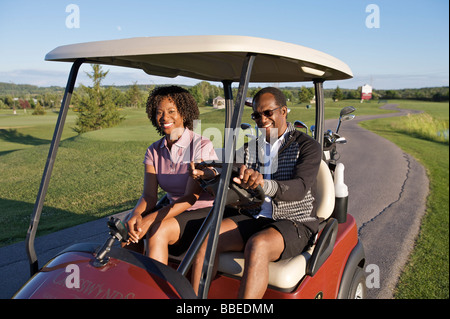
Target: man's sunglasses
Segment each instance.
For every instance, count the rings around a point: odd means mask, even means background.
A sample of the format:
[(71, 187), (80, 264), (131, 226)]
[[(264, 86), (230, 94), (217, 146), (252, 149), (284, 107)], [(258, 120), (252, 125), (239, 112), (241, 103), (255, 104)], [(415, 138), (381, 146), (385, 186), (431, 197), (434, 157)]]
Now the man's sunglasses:
[(262, 112), (255, 112), (251, 114), (251, 118), (254, 120), (256, 120), (260, 119), (263, 114), (266, 118), (273, 116), (274, 111), (283, 107), (284, 106), (281, 106), (274, 109), (268, 110), (266, 110)]

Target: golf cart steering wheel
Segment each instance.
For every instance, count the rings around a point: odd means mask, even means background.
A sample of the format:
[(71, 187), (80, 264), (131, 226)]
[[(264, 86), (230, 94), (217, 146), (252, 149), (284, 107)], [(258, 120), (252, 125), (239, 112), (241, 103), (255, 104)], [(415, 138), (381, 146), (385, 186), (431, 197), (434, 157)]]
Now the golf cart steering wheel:
[[(260, 207), (264, 201), (265, 197), (265, 193), (260, 185), (254, 189), (246, 189), (241, 186), (233, 181), (233, 178), (239, 176), (239, 169), (237, 166), (233, 166), (229, 185), (227, 194), (226, 203), (227, 206), (232, 206), (239, 209), (254, 209)], [(220, 176), (216, 176), (214, 179), (206, 181), (202, 179), (199, 180), (201, 187), (206, 191), (212, 195), (216, 196), (219, 183)], [(217, 164), (205, 163), (201, 162), (200, 165), (204, 165), (205, 167), (212, 166), (218, 166)]]
[[(254, 189), (245, 189), (239, 184), (233, 181), (233, 178), (239, 176), (239, 167), (233, 166), (227, 199), (227, 204), (238, 208), (249, 209), (257, 208), (261, 206), (265, 198), (265, 194), (260, 184)], [(229, 194), (233, 192), (238, 196), (238, 200), (233, 204), (228, 204), (228, 200), (232, 200), (233, 194)]]

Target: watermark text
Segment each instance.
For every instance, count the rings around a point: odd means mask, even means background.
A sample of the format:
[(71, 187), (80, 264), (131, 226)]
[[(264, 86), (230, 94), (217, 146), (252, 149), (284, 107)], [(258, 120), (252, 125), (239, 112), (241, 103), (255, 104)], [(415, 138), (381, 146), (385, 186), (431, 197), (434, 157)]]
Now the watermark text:
[(370, 4), (366, 6), (365, 12), (370, 14), (366, 17), (365, 23), (366, 27), (370, 29), (375, 28), (380, 28), (380, 10), (378, 5), (374, 4)]
[(74, 4), (70, 4), (66, 6), (65, 12), (70, 14), (66, 17), (65, 23), (66, 27), (70, 29), (76, 29), (80, 28), (80, 9), (78, 5)]

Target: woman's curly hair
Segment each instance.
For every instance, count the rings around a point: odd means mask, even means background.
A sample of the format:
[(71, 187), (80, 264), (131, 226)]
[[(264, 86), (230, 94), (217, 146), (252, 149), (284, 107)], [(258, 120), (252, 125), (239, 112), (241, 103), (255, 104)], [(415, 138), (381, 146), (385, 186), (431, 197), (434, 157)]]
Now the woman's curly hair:
[(196, 102), (194, 98), (187, 90), (177, 86), (162, 86), (154, 89), (150, 94), (147, 101), (146, 112), (150, 120), (160, 135), (164, 135), (156, 119), (156, 110), (159, 104), (164, 98), (168, 98), (175, 104), (180, 115), (183, 119), (183, 125), (193, 131), (193, 121), (199, 118), (199, 110)]

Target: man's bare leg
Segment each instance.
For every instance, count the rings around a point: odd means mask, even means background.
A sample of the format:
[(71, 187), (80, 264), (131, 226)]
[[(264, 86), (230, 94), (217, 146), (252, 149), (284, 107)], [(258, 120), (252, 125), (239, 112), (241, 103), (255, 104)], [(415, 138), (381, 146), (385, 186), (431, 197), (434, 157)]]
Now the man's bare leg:
[(239, 292), (238, 298), (259, 299), (263, 297), (268, 285), (269, 273), (269, 262), (279, 259), (285, 247), (284, 240), (280, 232), (279, 232), (274, 228), (270, 227), (253, 235), (248, 241), (245, 247), (245, 266)]

